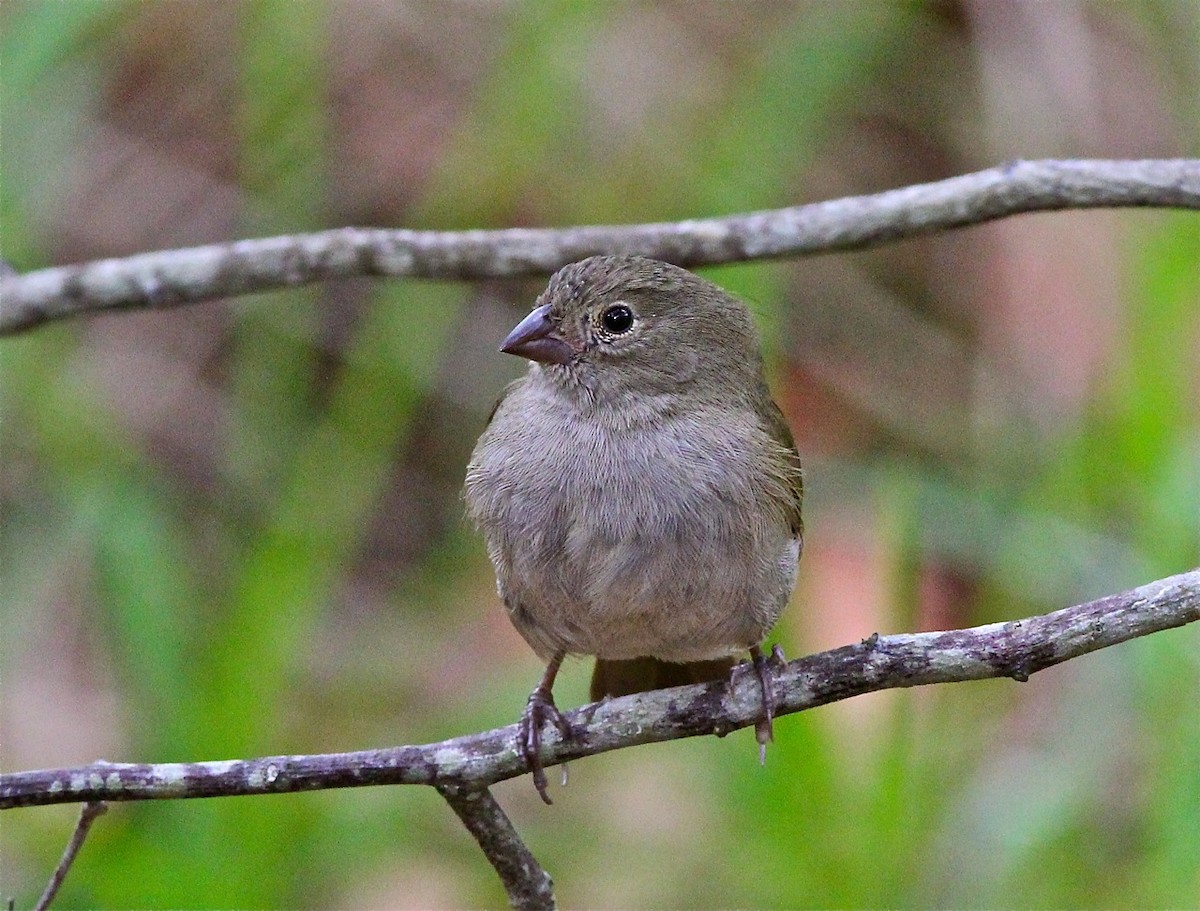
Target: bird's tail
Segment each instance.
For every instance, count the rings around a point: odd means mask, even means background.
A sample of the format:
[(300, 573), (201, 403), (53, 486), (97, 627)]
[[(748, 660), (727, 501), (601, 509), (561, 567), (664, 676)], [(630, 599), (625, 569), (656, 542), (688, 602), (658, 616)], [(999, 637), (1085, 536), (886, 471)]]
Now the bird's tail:
[(672, 663), (649, 657), (643, 657), (627, 660), (596, 660), (591, 682), (590, 695), (594, 702), (606, 697), (615, 697), (665, 688), (726, 679), (736, 662), (733, 657), (712, 660), (681, 663)]

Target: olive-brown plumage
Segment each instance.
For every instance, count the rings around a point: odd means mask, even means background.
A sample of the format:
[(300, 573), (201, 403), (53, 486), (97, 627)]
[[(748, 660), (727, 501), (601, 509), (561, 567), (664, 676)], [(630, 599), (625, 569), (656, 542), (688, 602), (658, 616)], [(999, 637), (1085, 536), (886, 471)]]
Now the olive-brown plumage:
[[(522, 746), (543, 798), (548, 800), (537, 754), (541, 728), (547, 719), (570, 735), (549, 691), (565, 654), (596, 655), (593, 698), (725, 675), (735, 656), (751, 650), (766, 688), (769, 682), (758, 648), (791, 595), (802, 543), (800, 463), (789, 430), (766, 385), (757, 335), (746, 306), (711, 283), (669, 264), (636, 257), (605, 256), (570, 264), (555, 274), (533, 310), (505, 340), (502, 350), (531, 359), (529, 372), (506, 390), (472, 455), (464, 488), (468, 511), (485, 537), (504, 604), (515, 627), (549, 666), (522, 720)], [(769, 733), (770, 693), (763, 691)]]

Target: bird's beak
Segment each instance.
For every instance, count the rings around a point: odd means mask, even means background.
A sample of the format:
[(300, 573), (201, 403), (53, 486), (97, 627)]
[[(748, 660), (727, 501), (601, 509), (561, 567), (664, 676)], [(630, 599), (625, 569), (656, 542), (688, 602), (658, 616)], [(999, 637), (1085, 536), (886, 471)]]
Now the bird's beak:
[(571, 361), (575, 353), (571, 346), (559, 335), (555, 332), (555, 327), (549, 318), (550, 305), (547, 304), (536, 308), (517, 325), (504, 340), (499, 351), (541, 362), (557, 364), (566, 364)]

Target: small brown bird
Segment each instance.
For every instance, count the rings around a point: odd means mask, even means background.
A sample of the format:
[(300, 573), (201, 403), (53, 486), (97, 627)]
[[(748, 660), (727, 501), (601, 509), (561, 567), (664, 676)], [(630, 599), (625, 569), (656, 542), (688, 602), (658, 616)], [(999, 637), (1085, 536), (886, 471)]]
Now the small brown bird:
[(802, 473), (791, 434), (765, 383), (759, 342), (747, 307), (723, 290), (681, 268), (641, 257), (598, 256), (566, 266), (553, 276), (532, 312), (513, 329), (499, 350), (531, 360), (528, 373), (507, 388), (472, 454), (464, 487), (469, 513), (485, 537), (502, 598), (514, 626), (548, 665), (521, 718), (519, 744), (543, 800), (550, 802), (540, 758), (541, 730), (550, 721), (568, 738), (572, 731), (553, 701), (552, 684), (566, 654), (595, 655), (592, 699), (725, 677), (740, 653), (751, 652), (764, 690), (760, 743), (770, 739), (774, 702), (769, 669), (759, 647), (792, 593), (802, 544)]

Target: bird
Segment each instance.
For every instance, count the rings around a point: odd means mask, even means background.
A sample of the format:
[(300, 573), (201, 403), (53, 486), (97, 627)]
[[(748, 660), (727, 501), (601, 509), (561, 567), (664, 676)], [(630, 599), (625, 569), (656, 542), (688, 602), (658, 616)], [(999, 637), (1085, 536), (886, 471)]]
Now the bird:
[(499, 351), (528, 360), (527, 374), (506, 387), (469, 459), (463, 493), (468, 513), (484, 538), (508, 619), (547, 666), (521, 714), (516, 743), (543, 801), (551, 803), (540, 756), (543, 728), (552, 723), (567, 740), (574, 732), (552, 697), (553, 684), (566, 655), (596, 657), (590, 692), (592, 700), (728, 677), (739, 656), (749, 652), (762, 687), (761, 750), (773, 735), (774, 697), (769, 664), (783, 656), (764, 657), (761, 646), (792, 595), (803, 545), (803, 472), (793, 436), (766, 383), (759, 337), (746, 305), (713, 283), (672, 264), (638, 256), (604, 254), (566, 265), (554, 274), (532, 309), (504, 339)]

